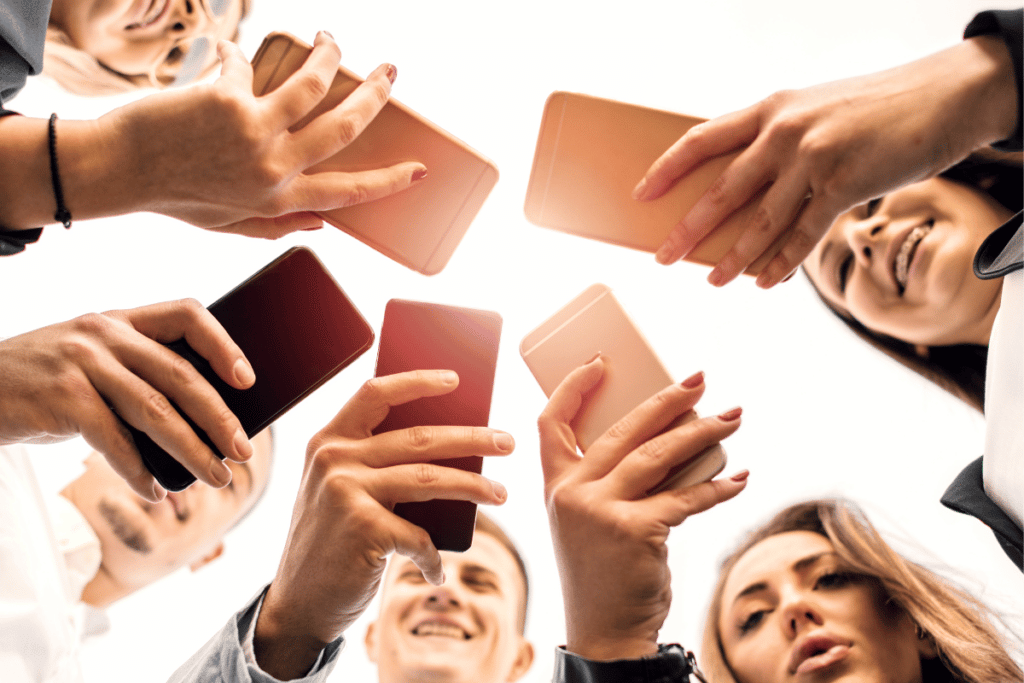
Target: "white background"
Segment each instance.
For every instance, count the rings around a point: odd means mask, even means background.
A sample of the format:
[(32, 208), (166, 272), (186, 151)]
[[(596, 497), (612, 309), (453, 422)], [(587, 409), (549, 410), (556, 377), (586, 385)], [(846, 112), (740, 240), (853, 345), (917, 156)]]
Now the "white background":
[[(778, 89), (799, 87), (897, 65), (954, 43), (973, 14), (988, 5), (966, 0), (862, 0), (857, 3), (634, 0), (628, 3), (531, 0), (503, 4), (452, 0), (336, 3), (322, 0), (257, 0), (240, 40), (251, 57), (265, 32), (285, 29), (311, 43), (317, 29), (329, 29), (343, 48), (345, 65), (363, 75), (385, 60), (399, 66), (393, 95), (495, 160), (503, 176), (445, 271), (431, 279), (409, 271), (333, 228), (267, 243), (207, 233), (160, 216), (141, 214), (46, 230), (40, 243), (0, 265), (1, 337), (95, 310), (129, 307), (191, 295), (208, 304), (294, 243), (314, 248), (377, 331), (387, 299), (399, 297), (496, 310), (505, 318), (490, 424), (515, 434), (519, 445), (513, 457), (486, 463), (485, 473), (509, 486), (509, 502), (494, 514), (524, 548), (534, 584), (528, 632), (539, 653), (527, 680), (549, 680), (554, 646), (564, 639), (558, 587), (542, 502), (535, 420), (546, 400), (517, 354), (518, 342), (528, 331), (587, 286), (598, 281), (611, 285), (678, 380), (703, 368), (709, 387), (700, 409), (710, 415), (738, 404), (745, 408), (743, 428), (726, 443), (730, 472), (750, 468), (750, 485), (738, 499), (686, 522), (670, 539), (674, 605), (661, 637), (697, 648), (705, 605), (718, 560), (749, 529), (789, 502), (816, 496), (845, 495), (865, 505), (874, 520), (930, 566), (950, 565), (952, 575), (1020, 627), (1024, 581), (982, 524), (942, 508), (937, 499), (954, 476), (983, 450), (982, 417), (859, 342), (824, 310), (801, 277), (766, 294), (746, 278), (719, 291), (705, 284), (706, 269), (690, 265), (658, 267), (652, 256), (550, 232), (527, 223), (521, 212), (543, 101), (554, 90), (571, 90), (709, 117), (744, 107)], [(306, 441), (374, 371), (375, 348), (280, 421), (274, 480), (260, 509), (228, 539), (226, 556), (194, 575), (184, 571), (112, 607), (112, 632), (87, 644), (84, 655), (89, 681), (163, 680), (272, 576), (284, 541)], [(71, 98), (40, 77), (11, 105), (27, 114), (94, 117), (122, 101)], [(374, 681), (376, 673), (363, 654), (362, 636), (375, 607), (350, 630), (335, 680)], [(54, 483), (87, 451), (83, 441), (37, 451), (45, 482)]]

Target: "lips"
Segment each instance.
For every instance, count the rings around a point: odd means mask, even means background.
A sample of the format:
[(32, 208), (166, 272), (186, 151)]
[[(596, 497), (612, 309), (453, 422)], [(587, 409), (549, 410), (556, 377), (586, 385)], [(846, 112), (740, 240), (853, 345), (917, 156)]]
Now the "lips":
[(932, 229), (935, 221), (930, 220), (925, 223), (914, 228), (909, 232), (899, 246), (892, 264), (893, 272), (899, 294), (902, 295), (905, 291), (907, 284), (910, 265), (921, 241)]
[(806, 638), (795, 647), (792, 653), (789, 664), (789, 673), (799, 675), (819, 671), (843, 661), (848, 655), (851, 647), (850, 643), (829, 634), (825, 634)]
[(428, 619), (416, 625), (412, 630), (413, 635), (419, 637), (436, 637), (449, 638), (455, 640), (468, 640), (472, 637), (467, 631), (457, 624), (449, 620), (435, 619)]
[(170, 5), (171, 0), (150, 0), (150, 2), (139, 18), (133, 23), (126, 28), (132, 30), (145, 28), (154, 24), (165, 14)]

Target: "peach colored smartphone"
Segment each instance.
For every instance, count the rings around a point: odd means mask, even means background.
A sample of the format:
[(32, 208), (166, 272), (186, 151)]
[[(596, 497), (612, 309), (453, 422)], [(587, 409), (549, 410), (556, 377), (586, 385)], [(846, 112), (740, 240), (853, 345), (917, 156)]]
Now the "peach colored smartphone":
[[(520, 353), (548, 398), (569, 373), (601, 353), (605, 367), (603, 380), (586, 399), (572, 426), (583, 453), (615, 423), (651, 396), (672, 384), (673, 380), (647, 341), (607, 286), (595, 283), (525, 337), (520, 344)], [(709, 480), (725, 469), (726, 451), (718, 444), (707, 449), (671, 472), (651, 493), (673, 488), (681, 488)], [(696, 412), (691, 411), (669, 425), (665, 431), (698, 418)]]
[[(688, 130), (705, 119), (575, 93), (553, 92), (545, 104), (525, 205), (525, 216), (535, 225), (654, 253), (675, 226), (738, 153), (717, 157), (683, 176), (663, 197), (642, 203), (631, 198), (632, 190), (654, 162)], [(743, 207), (703, 240), (685, 260), (708, 265), (717, 264), (748, 225), (757, 207), (756, 201)], [(744, 272), (755, 276), (782, 247), (776, 242)]]
[[(428, 176), (411, 187), (394, 195), (371, 202), (319, 213), (323, 219), (403, 265), (426, 275), (436, 274), (445, 267), (466, 231), (498, 179), (497, 166), (463, 142), (396, 100), (391, 99), (358, 138), (337, 154), (314, 167), (312, 171), (358, 171), (385, 167), (405, 161), (419, 161), (428, 168)], [(267, 36), (253, 59), (253, 92), (259, 96), (275, 90), (304, 63), (313, 48), (287, 33), (275, 32)], [(295, 128), (299, 128), (346, 97), (364, 80), (340, 66), (327, 97)]]

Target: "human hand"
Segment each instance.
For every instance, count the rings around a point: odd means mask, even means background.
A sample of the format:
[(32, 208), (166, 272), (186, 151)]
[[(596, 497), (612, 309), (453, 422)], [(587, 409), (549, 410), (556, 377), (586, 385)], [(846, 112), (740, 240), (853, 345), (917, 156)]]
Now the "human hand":
[(663, 390), (629, 413), (579, 456), (571, 424), (589, 391), (599, 383), (604, 369), (600, 357), (570, 373), (552, 395), (538, 422), (545, 487), (545, 498), (562, 587), (569, 652), (594, 660), (633, 659), (658, 652), (658, 634), (672, 603), (666, 541), (670, 530), (688, 518), (736, 495), (745, 487), (747, 472), (690, 487), (649, 494), (673, 468), (735, 432), (740, 423), (738, 408), (717, 417), (698, 419), (660, 435), (660, 431), (695, 406), (704, 390), (702, 374)]
[(425, 530), (393, 514), (395, 503), (437, 499), (464, 500), (480, 504), (502, 504), (507, 496), (503, 486), (474, 473), (435, 464), (430, 461), (478, 455), (506, 455), (515, 448), (510, 434), (483, 427), (445, 426), (418, 427), (373, 435), (372, 430), (384, 420), (390, 408), (419, 398), (447, 394), (458, 386), (458, 375), (448, 370), (404, 372), (369, 380), (308, 446), (303, 477), (294, 508), (290, 531), (278, 570), (264, 600), (257, 623), (254, 642), (257, 661), (262, 669), (282, 680), (304, 676), (322, 649), (344, 631), (365, 609), (377, 591), (389, 554), (396, 552), (411, 558), (431, 584), (440, 585), (444, 580), (441, 558)]
[(341, 53), (333, 39), (321, 31), (305, 64), (276, 90), (261, 97), (253, 96), (252, 69), (237, 45), (223, 40), (217, 45), (223, 71), (214, 83), (152, 95), (111, 113), (99, 122), (117, 130), (131, 145), (133, 210), (148, 210), (179, 218), (200, 227), (272, 239), (296, 230), (322, 227), (322, 220), (313, 213), (378, 199), (404, 189), (425, 174), (425, 167), (417, 162), (405, 162), (386, 168), (351, 172), (306, 172), (354, 141), (387, 102), (396, 72), (392, 65), (382, 64), (350, 95), (337, 106), (305, 123), (304, 119), (325, 97), (337, 71)]
[(255, 379), (249, 362), (216, 319), (196, 300), (188, 299), (131, 309), (90, 314), (0, 341), (0, 443), (26, 442), (39, 443), (55, 442), (78, 434), (105, 457), (136, 493), (152, 502), (160, 501), (165, 493), (146, 468), (118, 416), (144, 432), (200, 480), (218, 489), (231, 481), (230, 469), (204, 444), (172, 405), (172, 401), (208, 434), (221, 453), (238, 462), (249, 459), (254, 450), (240, 424), (211, 385), (186, 360), (162, 344), (184, 338), (197, 353), (207, 359), (218, 376), (237, 390), (250, 387)]
[(770, 261), (756, 281), (760, 287), (772, 287), (794, 271), (841, 213), (901, 186), (935, 175), (984, 145), (1010, 136), (1018, 118), (1012, 63), (1005, 45), (998, 38), (978, 37), (912, 63), (886, 71), (794, 91), (779, 92), (751, 107), (695, 126), (653, 164), (634, 192), (635, 199), (648, 200), (661, 196), (682, 176), (711, 158), (745, 148), (672, 231), (655, 256), (660, 263), (669, 264), (683, 257), (730, 215), (753, 200), (767, 187), (751, 224), (709, 274), (708, 281), (717, 287), (731, 281), (761, 256), (780, 235), (786, 235), (781, 251)]

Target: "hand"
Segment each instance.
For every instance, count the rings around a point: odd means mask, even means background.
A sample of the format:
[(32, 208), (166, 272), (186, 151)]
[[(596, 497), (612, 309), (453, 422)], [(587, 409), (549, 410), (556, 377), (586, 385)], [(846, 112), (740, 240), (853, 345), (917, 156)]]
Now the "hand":
[(255, 631), (255, 654), (262, 669), (283, 681), (305, 675), (321, 650), (359, 617), (377, 591), (389, 554), (396, 552), (411, 558), (431, 584), (440, 585), (444, 579), (441, 559), (427, 532), (392, 513), (396, 503), (442, 499), (471, 501), (480, 504), (501, 504), (507, 499), (504, 487), (477, 474), (429, 462), (474, 455), (507, 455), (515, 446), (510, 435), (489, 428), (445, 426), (423, 427), (372, 434), (372, 430), (384, 420), (390, 408), (419, 398), (447, 394), (458, 386), (458, 376), (450, 370), (408, 372), (369, 380), (308, 446), (303, 478), (293, 512), (291, 527), (279, 568), (264, 600)]
[(658, 632), (670, 609), (671, 593), (666, 542), (670, 529), (684, 520), (738, 494), (745, 487), (746, 471), (730, 479), (715, 480), (690, 487), (648, 495), (673, 468), (735, 432), (740, 423), (738, 409), (717, 417), (699, 419), (659, 435), (676, 418), (694, 407), (704, 390), (702, 377), (696, 387), (670, 386), (636, 408), (588, 448), (586, 457), (579, 457), (571, 424), (587, 395), (601, 380), (604, 362), (599, 358), (571, 373), (555, 391), (538, 421), (545, 486), (545, 497), (563, 593), (569, 651), (593, 660), (633, 659), (657, 652)]
[(1012, 62), (1002, 40), (982, 36), (912, 63), (883, 72), (794, 91), (779, 92), (750, 108), (695, 126), (653, 164), (634, 192), (635, 199), (648, 200), (661, 196), (683, 175), (711, 158), (746, 147), (673, 230), (655, 256), (661, 264), (672, 263), (688, 254), (706, 235), (768, 187), (752, 223), (712, 271), (707, 280), (719, 287), (743, 272), (782, 234), (788, 235), (781, 250), (758, 277), (757, 284), (767, 289), (792, 274), (841, 213), (898, 187), (934, 176), (985, 144), (1010, 136), (1018, 118)]
[(185, 360), (162, 344), (184, 338), (196, 352), (208, 360), (219, 377), (238, 390), (250, 387), (255, 378), (246, 358), (212, 315), (195, 300), (182, 300), (127, 310), (87, 315), (0, 341), (0, 443), (24, 442), (47, 443), (81, 434), (90, 445), (105, 456), (115, 471), (141, 496), (153, 502), (161, 500), (165, 492), (146, 469), (127, 431), (114, 413), (146, 434), (202, 481), (218, 489), (231, 481), (231, 471), (199, 438), (169, 402), (173, 401), (200, 426), (227, 457), (240, 462), (252, 456), (253, 448), (237, 420), (211, 385)]
[(223, 72), (214, 83), (154, 95), (117, 110), (102, 120), (132, 144), (134, 162), (132, 191), (138, 194), (133, 210), (147, 210), (167, 214), (201, 227), (272, 239), (293, 231), (323, 226), (315, 212), (371, 201), (400, 191), (426, 173), (423, 164), (408, 161), (388, 168), (352, 172), (307, 172), (310, 168), (341, 150), (358, 136), (387, 102), (395, 74), (394, 66), (382, 65), (339, 105), (304, 124), (304, 119), (323, 100), (336, 74), (341, 53), (332, 38), (320, 32), (308, 61), (279, 88), (263, 97), (253, 96), (252, 69), (237, 45), (223, 40), (217, 45)]

